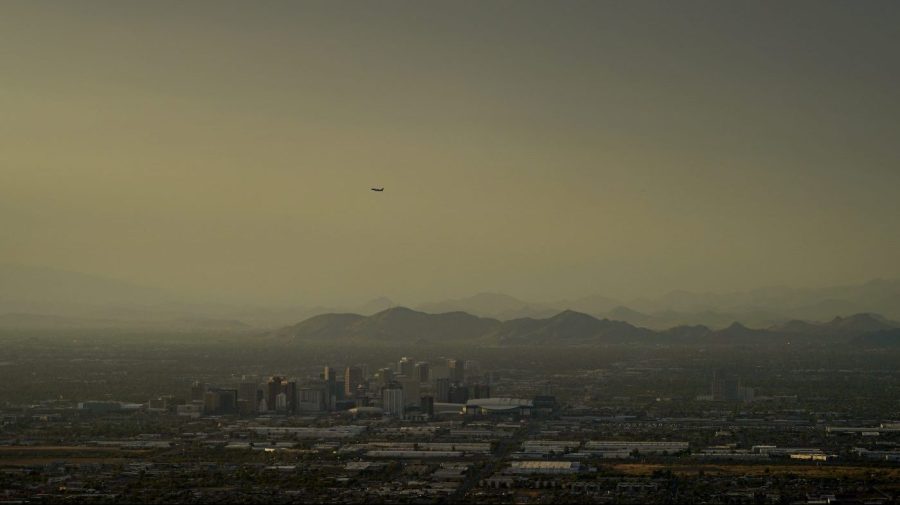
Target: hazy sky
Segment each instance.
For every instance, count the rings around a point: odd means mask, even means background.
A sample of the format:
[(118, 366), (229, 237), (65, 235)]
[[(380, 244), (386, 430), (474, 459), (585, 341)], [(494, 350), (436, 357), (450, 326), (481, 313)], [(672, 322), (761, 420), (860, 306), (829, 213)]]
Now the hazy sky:
[(600, 2), (390, 2), (10, 1), (0, 2), (0, 260), (104, 275), (185, 293), (233, 300), (326, 302), (386, 295), (407, 303), (495, 290), (539, 300), (598, 293), (625, 297), (674, 289), (731, 290), (771, 284), (824, 285), (900, 275), (900, 2)]

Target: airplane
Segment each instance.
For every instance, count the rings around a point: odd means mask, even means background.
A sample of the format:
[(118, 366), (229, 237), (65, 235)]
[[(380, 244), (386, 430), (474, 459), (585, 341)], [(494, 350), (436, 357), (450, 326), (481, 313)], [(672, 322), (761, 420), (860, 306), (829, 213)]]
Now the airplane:
[(384, 187), (380, 187), (382, 188), (371, 188), (372, 191), (381, 192), (385, 191), (384, 190)]

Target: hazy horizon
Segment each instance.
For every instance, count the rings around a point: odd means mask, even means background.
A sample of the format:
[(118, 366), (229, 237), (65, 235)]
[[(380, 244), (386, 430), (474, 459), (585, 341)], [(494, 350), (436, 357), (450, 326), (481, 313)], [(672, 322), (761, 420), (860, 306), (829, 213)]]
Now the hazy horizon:
[[(802, 294), (807, 291), (812, 293), (887, 284), (889, 295), (900, 288), (900, 278), (874, 278), (855, 283), (808, 286), (792, 286), (784, 284), (761, 285), (752, 288), (715, 291), (692, 291), (676, 287), (668, 290), (631, 297), (602, 291), (564, 297), (540, 299), (502, 291), (474, 291), (440, 299), (410, 299), (400, 298), (384, 293), (369, 297), (358, 296), (332, 300), (310, 300), (290, 299), (268, 302), (221, 298), (192, 294), (181, 294), (157, 285), (136, 283), (125, 279), (36, 265), (0, 263), (0, 281), (7, 283), (0, 292), (0, 301), (14, 304), (18, 301), (35, 302), (39, 308), (46, 302), (67, 305), (80, 303), (89, 306), (149, 307), (162, 304), (230, 307), (234, 309), (242, 305), (264, 309), (278, 309), (297, 308), (346, 310), (386, 302), (391, 306), (404, 307), (420, 310), (453, 302), (471, 301), (480, 297), (509, 297), (525, 304), (536, 304), (540, 307), (561, 310), (572, 309), (566, 302), (576, 302), (601, 298), (626, 308), (635, 301), (656, 304), (679, 294), (726, 299), (730, 296), (756, 294), (764, 297), (760, 300), (772, 304), (781, 290)], [(122, 299), (114, 303), (108, 300), (116, 294), (116, 289), (121, 289)], [(105, 301), (91, 300), (94, 295)], [(861, 312), (878, 311), (874, 309), (865, 309)], [(0, 302), (0, 314), (4, 308)], [(711, 307), (720, 302), (711, 302)], [(834, 313), (838, 316), (850, 314)]]
[(877, 278), (900, 279), (900, 169), (900, 59), (900, 4), (895, 2), (673, 3), (527, 2), (271, 2), (260, 4), (221, 2), (10, 2), (0, 6), (0, 107), (0, 263), (34, 265), (107, 277), (215, 302), (329, 304), (356, 303), (382, 295), (409, 305), (493, 291), (540, 302), (598, 294), (626, 299), (681, 290), (723, 293), (779, 285), (801, 288), (856, 284)]

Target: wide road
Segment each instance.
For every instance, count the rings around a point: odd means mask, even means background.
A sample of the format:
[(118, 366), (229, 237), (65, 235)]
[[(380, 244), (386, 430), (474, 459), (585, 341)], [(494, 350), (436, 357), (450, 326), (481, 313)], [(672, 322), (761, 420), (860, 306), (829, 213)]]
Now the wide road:
[(510, 454), (521, 447), (522, 442), (541, 429), (542, 421), (530, 418), (526, 424), (515, 432), (512, 437), (501, 439), (483, 467), (477, 470), (473, 469), (467, 477), (449, 498), (449, 503), (458, 503), (465, 500), (469, 492), (478, 485), (480, 481), (493, 475), (497, 470), (501, 469), (505, 461)]

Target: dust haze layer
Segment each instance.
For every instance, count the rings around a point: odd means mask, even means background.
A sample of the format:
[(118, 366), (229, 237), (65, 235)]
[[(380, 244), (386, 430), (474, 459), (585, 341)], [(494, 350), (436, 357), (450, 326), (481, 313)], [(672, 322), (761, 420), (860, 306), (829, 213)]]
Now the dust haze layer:
[[(336, 306), (289, 304), (214, 303), (104, 277), (53, 269), (0, 264), (0, 328), (39, 329), (89, 328), (198, 331), (257, 332), (261, 329), (289, 325), (315, 316), (339, 313), (361, 318), (397, 308), (402, 305), (387, 297), (379, 297), (362, 303)], [(687, 325), (703, 325), (710, 328), (725, 328), (739, 322), (758, 328), (793, 325), (799, 321), (831, 321), (836, 317), (864, 314), (900, 320), (900, 280), (877, 279), (861, 284), (802, 289), (780, 286), (724, 293), (673, 291), (661, 296), (623, 300), (600, 295), (538, 303), (499, 293), (480, 293), (462, 298), (414, 304), (416, 314), (467, 314), (471, 317), (501, 321), (550, 318), (560, 313), (578, 313), (658, 330)], [(460, 332), (469, 333), (462, 322)]]
[(218, 302), (349, 305), (382, 295), (409, 301), (456, 299), (485, 291), (506, 293), (542, 304), (599, 293), (627, 300), (671, 291), (738, 291), (768, 285), (818, 287), (900, 276), (899, 169), (900, 3), (794, 2), (783, 4), (540, 2), (273, 2), (259, 5), (235, 2), (6, 2), (0, 14), (0, 263), (39, 265), (120, 279), (187, 297)]

